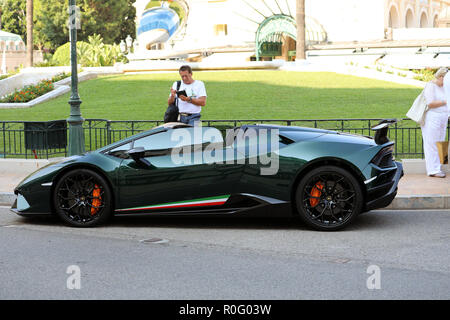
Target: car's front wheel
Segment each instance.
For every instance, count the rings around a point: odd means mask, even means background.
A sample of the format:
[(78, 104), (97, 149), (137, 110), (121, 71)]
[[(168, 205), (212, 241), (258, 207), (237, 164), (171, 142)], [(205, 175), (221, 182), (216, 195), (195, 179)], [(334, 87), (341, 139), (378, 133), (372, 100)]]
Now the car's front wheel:
[(62, 220), (72, 226), (79, 227), (89, 227), (98, 225), (105, 222), (111, 215), (112, 207), (111, 203), (112, 197), (110, 188), (104, 178), (92, 170), (84, 169), (76, 169), (65, 174), (57, 181), (53, 194), (53, 199), (55, 211)]
[(317, 230), (326, 231), (333, 231), (341, 229), (345, 227), (361, 212), (363, 204), (363, 196), (360, 185), (353, 175), (341, 168), (334, 166), (324, 166), (313, 169), (303, 177), (298, 186), (295, 200), (298, 213), (301, 219), (308, 225)]

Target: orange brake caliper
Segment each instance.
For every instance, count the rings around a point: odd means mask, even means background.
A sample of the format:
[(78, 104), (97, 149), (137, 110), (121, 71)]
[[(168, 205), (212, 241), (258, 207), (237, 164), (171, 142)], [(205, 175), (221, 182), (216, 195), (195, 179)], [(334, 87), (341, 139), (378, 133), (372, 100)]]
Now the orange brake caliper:
[(322, 182), (317, 182), (313, 188), (312, 189), (310, 195), (315, 198), (310, 198), (310, 203), (312, 207), (316, 207), (319, 202), (319, 199), (318, 199), (321, 195), (322, 194), (321, 190), (322, 190), (324, 186)]
[(93, 193), (92, 191), (93, 198), (91, 210), (91, 215), (95, 215), (99, 210), (99, 206), (101, 205), (101, 195), (100, 197), (101, 190), (98, 185), (95, 185), (94, 188)]

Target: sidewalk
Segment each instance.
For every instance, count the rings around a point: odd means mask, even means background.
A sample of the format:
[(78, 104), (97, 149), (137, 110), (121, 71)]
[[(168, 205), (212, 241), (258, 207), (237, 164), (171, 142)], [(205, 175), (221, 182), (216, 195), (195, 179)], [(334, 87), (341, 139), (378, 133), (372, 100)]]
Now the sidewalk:
[[(387, 209), (450, 209), (450, 174), (445, 178), (435, 178), (429, 177), (424, 174), (405, 174), (399, 183), (397, 196)], [(13, 189), (27, 174), (23, 174), (7, 173), (3, 172), (0, 179), (0, 205), (11, 205), (14, 200)]]
[(450, 174), (447, 173), (447, 178), (439, 178), (429, 177), (424, 174), (405, 174), (399, 182), (397, 196), (387, 209), (450, 209)]

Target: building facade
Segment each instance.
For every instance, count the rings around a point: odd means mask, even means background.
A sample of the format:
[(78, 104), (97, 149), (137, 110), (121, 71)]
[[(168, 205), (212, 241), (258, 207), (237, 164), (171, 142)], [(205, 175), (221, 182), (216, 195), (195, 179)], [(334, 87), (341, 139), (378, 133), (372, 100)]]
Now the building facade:
[(18, 35), (3, 31), (0, 30), (0, 74), (4, 74), (17, 68), (23, 63), (25, 62), (26, 56), (26, 52), (25, 45), (21, 37)]
[[(160, 6), (166, 7), (168, 11), (174, 12), (170, 6), (177, 2), (184, 12), (177, 29), (169, 32), (167, 23), (153, 23), (153, 29), (138, 35), (140, 52), (144, 53), (150, 49), (194, 50), (230, 47), (253, 48), (256, 56), (271, 52), (278, 55), (281, 51), (285, 57), (289, 57), (289, 52), (295, 50), (296, 28), (296, 0), (184, 0), (160, 1), (136, 0), (138, 30), (144, 28), (141, 24), (145, 17), (148, 24), (148, 11)], [(306, 22), (306, 44), (350, 42), (360, 42), (378, 40), (392, 40), (395, 34), (404, 37), (414, 37), (417, 29), (424, 29), (423, 36), (427, 36), (433, 29), (450, 27), (450, 19), (446, 20), (449, 2), (440, 0), (306, 0), (305, 6)], [(441, 31), (439, 35), (446, 36)]]
[(391, 0), (386, 2), (385, 12), (389, 13), (385, 17), (385, 25), (390, 28), (427, 28), (448, 27), (439, 25), (440, 13), (445, 10), (449, 4), (447, 1), (429, 0)]

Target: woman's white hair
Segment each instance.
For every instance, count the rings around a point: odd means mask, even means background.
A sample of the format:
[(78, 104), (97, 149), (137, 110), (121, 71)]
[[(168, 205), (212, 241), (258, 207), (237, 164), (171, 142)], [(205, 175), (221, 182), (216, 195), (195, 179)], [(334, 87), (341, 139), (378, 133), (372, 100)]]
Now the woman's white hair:
[(435, 78), (437, 79), (442, 76), (445, 76), (446, 74), (449, 70), (445, 67), (441, 67), (440, 70), (439, 68), (435, 74)]

